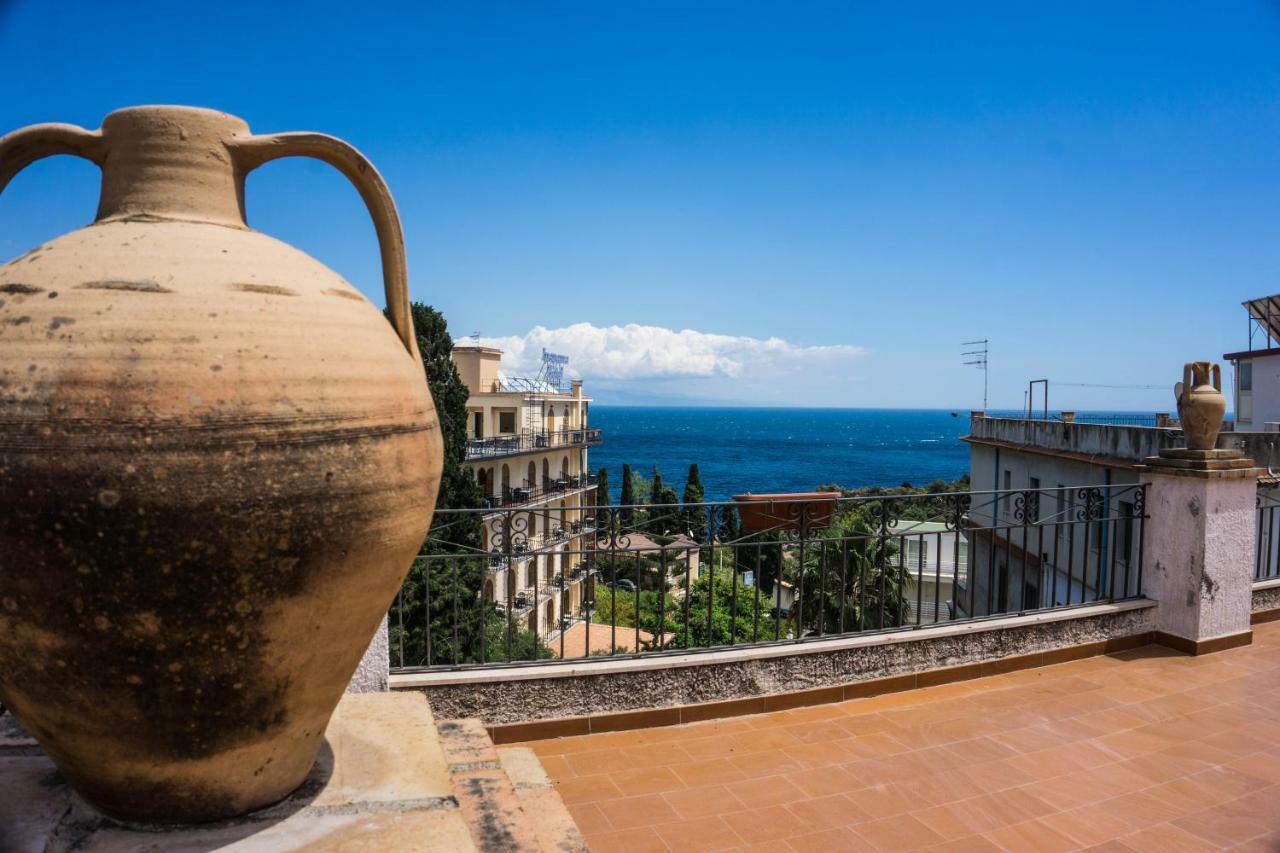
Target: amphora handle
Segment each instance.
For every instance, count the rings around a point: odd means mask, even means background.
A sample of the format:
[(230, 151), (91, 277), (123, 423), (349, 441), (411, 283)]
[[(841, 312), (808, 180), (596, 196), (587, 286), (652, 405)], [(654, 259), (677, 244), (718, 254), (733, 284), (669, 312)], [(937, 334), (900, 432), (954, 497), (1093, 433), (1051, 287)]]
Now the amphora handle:
[(230, 145), (237, 164), (245, 174), (266, 163), (283, 157), (298, 156), (314, 158), (333, 166), (353, 184), (361, 196), (373, 221), (379, 242), (386, 300), (393, 328), (414, 360), (421, 361), (412, 321), (407, 276), (407, 267), (402, 227), (392, 196), (384, 180), (374, 167), (357, 149), (336, 137), (312, 132), (289, 132), (236, 138)]
[(0, 193), (4, 190), (13, 177), (24, 168), (39, 159), (62, 154), (79, 156), (101, 166), (105, 156), (105, 145), (100, 131), (90, 131), (75, 125), (56, 123), (43, 123), (22, 128), (0, 137)]

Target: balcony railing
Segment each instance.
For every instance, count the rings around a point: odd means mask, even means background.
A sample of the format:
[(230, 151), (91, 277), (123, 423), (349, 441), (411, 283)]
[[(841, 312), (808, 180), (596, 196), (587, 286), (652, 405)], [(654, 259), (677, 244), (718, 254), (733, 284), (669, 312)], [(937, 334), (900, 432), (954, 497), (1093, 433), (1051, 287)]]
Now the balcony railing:
[(477, 439), (467, 439), (466, 461), (500, 457), (558, 448), (594, 446), (602, 442), (602, 430), (598, 428), (583, 428), (543, 432), (528, 432)]
[(568, 476), (552, 481), (541, 487), (518, 487), (507, 490), (504, 494), (485, 497), (486, 508), (495, 509), (506, 507), (524, 506), (564, 495), (576, 490), (592, 488), (597, 484), (597, 475), (592, 473)]
[[(559, 534), (529, 533), (531, 512), (507, 508), (494, 511), (446, 510), (438, 514), (446, 521), (485, 511), (489, 539), (482, 547), (431, 538), (391, 611), (392, 665), (397, 670), (448, 669), (549, 662), (564, 655), (564, 631), (580, 616), (586, 636), (573, 644), (585, 663), (616, 656), (654, 656), (909, 629), (1140, 597), (1142, 585), (1145, 485), (1115, 485), (1051, 489), (952, 493), (813, 501), (776, 501), (754, 518), (732, 503), (614, 506), (565, 508), (571, 518)], [(540, 606), (563, 595), (563, 588), (507, 591), (507, 601), (493, 601), (480, 587), (494, 569), (509, 571), (541, 549), (554, 550), (550, 570), (586, 581), (564, 611), (559, 600), (549, 621)], [(575, 522), (590, 533), (568, 542)]]

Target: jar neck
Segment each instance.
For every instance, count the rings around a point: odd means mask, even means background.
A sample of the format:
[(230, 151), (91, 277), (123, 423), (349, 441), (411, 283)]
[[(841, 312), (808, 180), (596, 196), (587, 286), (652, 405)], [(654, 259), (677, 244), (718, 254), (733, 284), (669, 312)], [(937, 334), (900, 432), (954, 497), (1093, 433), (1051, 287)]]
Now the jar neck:
[(102, 166), (103, 178), (97, 221), (139, 218), (196, 221), (246, 229), (243, 202), (244, 172), (235, 165), (230, 145), (235, 137), (249, 136), (248, 124), (232, 116), (210, 110), (170, 107), (141, 107), (118, 111), (106, 117), (102, 130), (106, 153)]

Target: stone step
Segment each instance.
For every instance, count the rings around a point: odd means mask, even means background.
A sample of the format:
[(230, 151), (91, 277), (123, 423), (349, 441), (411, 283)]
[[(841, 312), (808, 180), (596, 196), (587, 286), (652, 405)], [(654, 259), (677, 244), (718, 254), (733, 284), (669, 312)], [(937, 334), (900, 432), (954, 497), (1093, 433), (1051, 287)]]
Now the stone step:
[(505, 747), (498, 749), (499, 761), (514, 786), (523, 809), (530, 821), (543, 853), (586, 853), (588, 848), (575, 822), (533, 750), (521, 747)]
[(573, 820), (532, 750), (515, 748), (497, 750), (482, 722), (475, 719), (441, 721), (438, 725), (441, 741), (453, 779), (455, 797), (466, 820), (476, 847), (482, 851), (527, 851), (531, 853), (583, 853), (587, 848)]
[(511, 781), (502, 766), (495, 747), (480, 721), (473, 719), (439, 721), (440, 738), (452, 778), (454, 795), (465, 820), (476, 848), (484, 853), (506, 853), (510, 851), (524, 853), (538, 853), (540, 846)]

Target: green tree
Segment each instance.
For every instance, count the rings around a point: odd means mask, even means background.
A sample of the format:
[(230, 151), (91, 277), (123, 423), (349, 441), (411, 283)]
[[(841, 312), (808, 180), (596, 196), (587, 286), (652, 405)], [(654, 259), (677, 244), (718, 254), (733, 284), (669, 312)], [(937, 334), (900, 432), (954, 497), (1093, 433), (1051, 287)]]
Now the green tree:
[(804, 561), (792, 575), (803, 574), (803, 582), (796, 578), (795, 588), (801, 589), (802, 601), (793, 611), (792, 617), (801, 623), (794, 629), (801, 634), (818, 632), (826, 634), (901, 626), (907, 622), (914, 583), (910, 568), (900, 559), (897, 541), (891, 537), (879, 537), (863, 506), (838, 515), (829, 528), (807, 546)]
[(645, 526), (648, 531), (665, 535), (680, 527), (682, 512), (673, 506), (678, 503), (678, 498), (674, 490), (665, 485), (660, 471), (655, 463), (650, 489), (650, 498), (649, 502), (652, 507), (663, 507), (649, 510), (649, 517)]
[(598, 472), (597, 477), (597, 483), (595, 495), (595, 504), (598, 506), (608, 506), (611, 502), (610, 488), (607, 467), (601, 467)]
[(696, 540), (702, 541), (705, 535), (705, 507), (697, 506), (705, 501), (705, 493), (700, 478), (699, 464), (693, 463), (689, 468), (687, 479), (682, 498), (682, 502), (685, 506), (684, 515), (684, 526)]
[(629, 464), (624, 464), (622, 468), (622, 480), (619, 504), (625, 508), (619, 511), (619, 520), (624, 527), (629, 527), (633, 521), (634, 513), (630, 506), (637, 503), (634, 488), (632, 469)]
[(667, 622), (666, 648), (696, 648), (771, 641), (779, 638), (769, 601), (758, 587), (745, 584), (730, 571), (718, 572), (704, 565), (702, 575), (693, 585), (688, 600), (687, 613), (684, 602), (674, 601)]
[[(486, 610), (479, 598), (486, 571), (484, 560), (466, 556), (482, 550), (484, 534), (479, 514), (435, 514), (427, 538), (404, 583), (401, 596), (404, 608), (394, 606), (390, 615), (392, 663), (411, 665), (473, 659), (479, 654), (480, 638)], [(480, 509), (484, 498), (472, 472), (464, 467), (466, 448), (466, 404), (469, 394), (451, 358), (453, 343), (442, 314), (429, 306), (413, 302), (411, 314), (423, 366), (439, 420), (443, 447), (442, 471), (436, 509)], [(430, 661), (428, 657), (428, 621), (430, 625)], [(455, 606), (458, 614), (457, 632), (454, 627)]]

